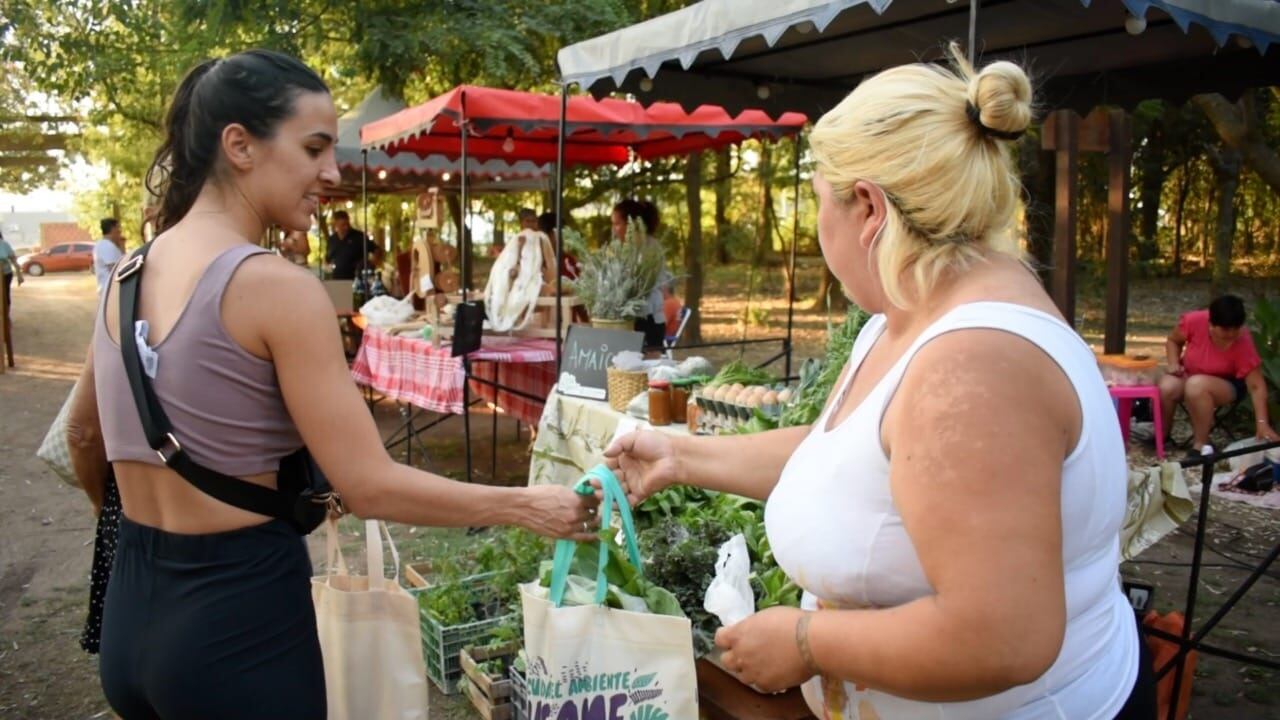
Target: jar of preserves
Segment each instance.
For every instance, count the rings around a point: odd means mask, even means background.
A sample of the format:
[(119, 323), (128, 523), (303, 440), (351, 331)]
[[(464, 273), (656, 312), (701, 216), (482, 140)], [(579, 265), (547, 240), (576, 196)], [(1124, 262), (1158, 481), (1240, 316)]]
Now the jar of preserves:
[(690, 391), (694, 382), (685, 378), (671, 381), (671, 406), (673, 423), (682, 424), (687, 423), (687, 408), (690, 398)]
[(670, 382), (661, 380), (654, 380), (649, 383), (648, 397), (649, 409), (649, 423), (654, 426), (669, 426), (672, 421), (672, 408)]

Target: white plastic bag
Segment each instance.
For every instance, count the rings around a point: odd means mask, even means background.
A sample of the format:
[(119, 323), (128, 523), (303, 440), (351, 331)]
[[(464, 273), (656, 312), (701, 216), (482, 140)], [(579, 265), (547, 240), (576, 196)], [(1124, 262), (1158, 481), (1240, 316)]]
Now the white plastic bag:
[[(1280, 449), (1275, 449), (1268, 451), (1260, 451), (1228, 459), (1231, 473), (1237, 473), (1244, 469), (1260, 463), (1265, 459), (1280, 463)], [(1250, 447), (1254, 445), (1266, 444), (1255, 438), (1247, 438), (1232, 443), (1225, 448), (1223, 452), (1228, 453)]]
[(384, 327), (406, 322), (414, 315), (413, 300), (413, 295), (409, 294), (402, 300), (397, 300), (391, 296), (385, 295), (372, 298), (358, 309), (360, 314), (365, 317), (370, 325)]
[(745, 537), (740, 533), (735, 535), (720, 547), (715, 567), (715, 575), (704, 596), (704, 609), (717, 617), (725, 627), (731, 626), (753, 614), (755, 610), (755, 600), (749, 583), (750, 561)]

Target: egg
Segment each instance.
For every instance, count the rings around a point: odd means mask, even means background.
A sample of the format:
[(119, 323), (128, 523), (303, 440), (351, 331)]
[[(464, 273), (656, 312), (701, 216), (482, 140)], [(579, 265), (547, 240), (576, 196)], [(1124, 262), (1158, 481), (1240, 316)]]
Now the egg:
[(736, 390), (731, 386), (723, 402), (730, 405), (735, 405), (739, 404), (740, 400), (743, 396), (742, 390)]
[(752, 393), (744, 404), (748, 407), (753, 409), (761, 407), (762, 402), (762, 396)]
[(779, 401), (779, 393), (775, 391), (769, 391), (764, 394), (761, 403), (766, 407), (778, 405)]
[(745, 387), (740, 383), (736, 383), (731, 385), (731, 389), (735, 392), (741, 392)]
[(792, 398), (792, 391), (789, 387), (784, 389), (777, 394), (777, 401), (781, 404), (786, 404), (790, 402)]

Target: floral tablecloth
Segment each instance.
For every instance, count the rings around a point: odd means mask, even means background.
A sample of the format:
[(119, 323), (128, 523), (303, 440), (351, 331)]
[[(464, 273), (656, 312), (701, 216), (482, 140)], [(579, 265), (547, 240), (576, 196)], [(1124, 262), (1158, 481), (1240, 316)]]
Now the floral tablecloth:
[[(528, 481), (530, 485), (559, 484), (570, 486), (577, 482), (587, 470), (603, 460), (603, 453), (612, 440), (620, 422), (629, 417), (610, 408), (606, 402), (565, 396), (553, 390), (548, 397), (533, 447)], [(674, 424), (657, 429), (665, 432), (688, 435), (687, 426)]]

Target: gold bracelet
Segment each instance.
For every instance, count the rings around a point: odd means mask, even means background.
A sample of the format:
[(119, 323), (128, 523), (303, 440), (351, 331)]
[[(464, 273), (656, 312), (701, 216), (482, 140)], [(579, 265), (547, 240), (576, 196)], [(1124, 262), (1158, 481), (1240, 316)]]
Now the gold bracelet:
[(808, 632), (809, 626), (813, 613), (805, 610), (796, 625), (796, 643), (802, 659), (806, 665), (808, 670), (812, 676), (819, 676), (821, 672), (814, 659), (809, 641)]

